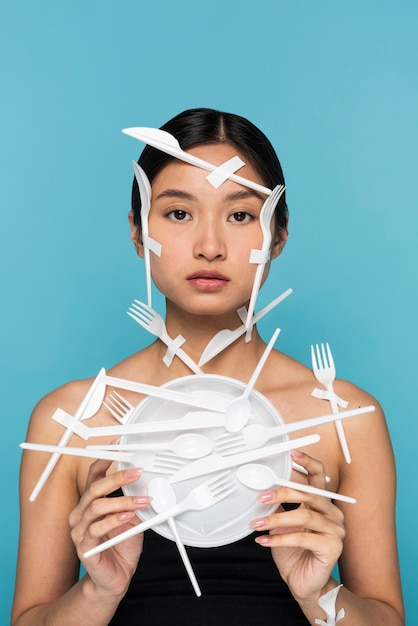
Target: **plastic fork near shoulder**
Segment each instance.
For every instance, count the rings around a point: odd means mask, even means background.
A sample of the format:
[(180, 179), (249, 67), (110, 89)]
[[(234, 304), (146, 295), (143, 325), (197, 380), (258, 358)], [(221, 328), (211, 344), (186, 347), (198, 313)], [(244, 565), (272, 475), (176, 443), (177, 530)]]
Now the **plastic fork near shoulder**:
[[(127, 314), (146, 330), (155, 336), (159, 337), (169, 348), (174, 345), (174, 341), (168, 334), (164, 320), (158, 312), (139, 300), (135, 299), (128, 311)], [(196, 363), (188, 356), (180, 346), (175, 349), (175, 355), (187, 365), (194, 373), (199, 374), (203, 373)]]
[[(200, 366), (205, 364), (217, 355), (223, 350), (230, 345), (246, 332), (245, 321), (241, 326), (234, 330), (226, 329), (219, 331), (210, 341), (202, 354), (198, 364)], [(290, 287), (253, 316), (252, 326), (264, 317), (269, 312), (292, 293), (293, 291)], [(247, 313), (245, 307), (244, 306), (243, 311), (246, 321)]]
[(154, 526), (158, 525), (172, 517), (173, 518), (188, 510), (204, 510), (220, 502), (233, 493), (238, 486), (234, 476), (229, 472), (223, 472), (192, 489), (184, 499), (173, 507), (126, 531), (95, 547), (84, 554), (84, 558), (88, 558), (105, 550)]
[[(324, 387), (330, 394), (330, 400), (331, 409), (333, 414), (338, 414), (339, 411), (333, 384), (336, 377), (336, 369), (330, 348), (327, 342), (325, 350), (324, 344), (311, 346), (312, 369), (315, 377)], [(349, 465), (351, 462), (351, 458), (343, 426), (340, 420), (336, 420), (335, 424), (338, 436), (345, 460)]]

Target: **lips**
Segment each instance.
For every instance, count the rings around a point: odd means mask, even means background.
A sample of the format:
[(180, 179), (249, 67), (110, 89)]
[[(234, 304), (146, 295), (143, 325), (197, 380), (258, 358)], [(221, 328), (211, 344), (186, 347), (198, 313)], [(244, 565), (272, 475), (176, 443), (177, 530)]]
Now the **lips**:
[(223, 275), (214, 271), (202, 270), (192, 274), (187, 277), (187, 281), (191, 284), (200, 289), (207, 290), (214, 290), (219, 289), (225, 286), (229, 281), (229, 279)]

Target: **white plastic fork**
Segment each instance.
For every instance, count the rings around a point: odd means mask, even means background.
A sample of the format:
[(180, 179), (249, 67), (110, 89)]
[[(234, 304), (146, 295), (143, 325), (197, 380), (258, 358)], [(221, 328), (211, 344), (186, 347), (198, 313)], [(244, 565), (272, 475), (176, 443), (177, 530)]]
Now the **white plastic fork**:
[[(330, 395), (329, 399), (331, 408), (333, 414), (338, 414), (339, 410), (337, 402), (337, 397), (334, 391), (334, 383), (336, 376), (336, 369), (330, 348), (327, 342), (325, 351), (324, 344), (311, 346), (311, 351), (312, 367), (315, 377), (324, 387), (328, 391)], [(335, 423), (338, 436), (345, 459), (348, 464), (351, 463), (351, 458), (347, 443), (343, 426), (339, 418)]]
[(192, 489), (184, 499), (173, 507), (159, 514), (100, 544), (94, 548), (84, 553), (84, 558), (88, 558), (105, 550), (154, 526), (166, 521), (171, 517), (173, 518), (186, 511), (191, 510), (204, 510), (220, 502), (230, 495), (237, 489), (238, 485), (233, 475), (227, 471), (216, 475), (216, 476)]
[(122, 395), (115, 391), (113, 391), (108, 398), (103, 401), (104, 405), (114, 418), (121, 424), (125, 424), (135, 408), (130, 402), (125, 399)]
[[(159, 337), (165, 343), (169, 349), (175, 344), (175, 340), (171, 339), (167, 332), (165, 322), (159, 313), (144, 303), (135, 299), (128, 311), (127, 314), (145, 329), (152, 334)], [(203, 373), (196, 363), (186, 354), (182, 348), (176, 347), (175, 353), (194, 373), (199, 374)], [(170, 358), (163, 359), (168, 368), (171, 362)]]
[[(102, 449), (103, 450), (64, 446), (34, 443), (28, 442), (24, 442), (19, 445), (23, 450), (29, 450), (41, 452), (48, 452), (53, 454), (73, 456), (85, 458), (90, 458), (94, 460), (101, 459), (117, 462), (130, 463), (132, 464), (138, 454), (135, 452), (121, 452)], [(172, 474), (173, 472), (178, 471), (183, 467), (186, 461), (177, 457), (176, 455), (168, 453), (164, 454), (156, 453), (141, 464), (143, 471), (150, 471), (158, 473)]]
[[(261, 209), (260, 216), (260, 224), (263, 236), (263, 241), (261, 250), (256, 251), (267, 257), (271, 242), (271, 222), (274, 210), (278, 201), (285, 190), (285, 185), (277, 185), (273, 190), (264, 203)], [(258, 262), (255, 276), (245, 325), (247, 330), (246, 337), (247, 342), (251, 340), (252, 326), (252, 321), (255, 305), (260, 287), (265, 266), (268, 259)]]

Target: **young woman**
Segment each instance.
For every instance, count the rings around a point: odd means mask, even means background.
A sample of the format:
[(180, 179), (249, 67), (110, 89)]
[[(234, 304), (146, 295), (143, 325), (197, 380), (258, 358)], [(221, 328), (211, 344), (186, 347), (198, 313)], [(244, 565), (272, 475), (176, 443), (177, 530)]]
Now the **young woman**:
[[(35, 502), (28, 498), (49, 456), (28, 450), (23, 454), (21, 477), (21, 533), (12, 626), (136, 624), (269, 625), (334, 624), (333, 613), (347, 626), (401, 626), (404, 622), (394, 520), (395, 474), (393, 455), (383, 413), (378, 407), (374, 413), (345, 420), (344, 427), (353, 462), (345, 463), (333, 423), (297, 434), (320, 433), (320, 442), (292, 453), (292, 460), (305, 468), (307, 475), (294, 471), (291, 479), (357, 497), (355, 506), (281, 486), (256, 496), (268, 507), (277, 506), (274, 513), (252, 520), (253, 533), (239, 541), (216, 548), (187, 548), (204, 595), (194, 596), (174, 543), (149, 530), (85, 560), (85, 552), (139, 522), (135, 512), (150, 507), (150, 498), (123, 495), (121, 488), (140, 480), (141, 468), (119, 471), (109, 461), (62, 457)], [(208, 182), (206, 171), (146, 145), (139, 162), (151, 182), (152, 200), (148, 223), (149, 236), (161, 245), (161, 255), (151, 254), (152, 279), (166, 298), (166, 325), (170, 337), (184, 336), (183, 348), (196, 363), (216, 332), (242, 324), (236, 311), (250, 300), (256, 265), (248, 262), (251, 250), (261, 249), (262, 237), (259, 218), (265, 195), (228, 177), (217, 187)], [(284, 182), (279, 160), (264, 134), (242, 117), (207, 109), (184, 111), (162, 127), (177, 138), (184, 151), (219, 167), (238, 155), (244, 163), (236, 174), (271, 189)], [(256, 382), (256, 388), (276, 406), (286, 423), (324, 414), (324, 401), (310, 394), (318, 385), (310, 369), (274, 349)], [(190, 369), (176, 356), (168, 368), (161, 362), (168, 348), (159, 340), (113, 367), (109, 374), (119, 378), (157, 385), (191, 374)], [(92, 383), (88, 380), (69, 383), (41, 400), (31, 417), (27, 441), (56, 444), (64, 430), (50, 417), (59, 406), (73, 415)], [(266, 346), (254, 326), (251, 342), (242, 337), (202, 367), (205, 374), (221, 374), (247, 383)], [(271, 260), (279, 256), (287, 240), (287, 210), (284, 194), (278, 202), (272, 224)], [(129, 216), (132, 240), (140, 257), (144, 256), (138, 187), (134, 182), (132, 211)], [(377, 403), (351, 383), (336, 381), (334, 391), (354, 408)], [(115, 423), (104, 406), (89, 422), (89, 427)], [(340, 585), (331, 574), (338, 562), (343, 587), (331, 594), (325, 611), (323, 596)], [(133, 405), (143, 399), (139, 394), (125, 393)], [(86, 572), (79, 580), (80, 560)], [(299, 502), (297, 509), (285, 504)], [(81, 445), (76, 436), (72, 445)]]

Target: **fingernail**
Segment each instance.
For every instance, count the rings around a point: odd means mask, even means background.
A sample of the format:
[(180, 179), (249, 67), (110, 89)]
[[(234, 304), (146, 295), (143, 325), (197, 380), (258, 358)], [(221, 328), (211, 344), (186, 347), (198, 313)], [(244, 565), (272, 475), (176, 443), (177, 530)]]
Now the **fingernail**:
[(133, 512), (124, 512), (118, 515), (119, 519), (123, 521), (127, 521), (131, 519), (135, 516), (135, 513)]
[(305, 455), (300, 451), (301, 450), (295, 449), (290, 452), (292, 458), (299, 458), (299, 459), (303, 457)]
[(262, 493), (257, 496), (257, 499), (261, 502), (265, 503), (273, 501), (275, 498), (275, 492), (273, 491), (269, 491)]
[(261, 545), (269, 545), (270, 541), (270, 537), (268, 536), (261, 536), (255, 538), (255, 542)]
[(250, 526), (253, 528), (260, 528), (266, 526), (267, 522), (267, 518), (259, 518), (250, 522)]
[(150, 496), (137, 496), (133, 498), (133, 502), (136, 504), (146, 505), (150, 504), (150, 503), (152, 499)]
[(127, 470), (126, 470), (124, 474), (126, 479), (131, 480), (135, 480), (139, 478), (142, 473), (142, 468), (132, 468)]

